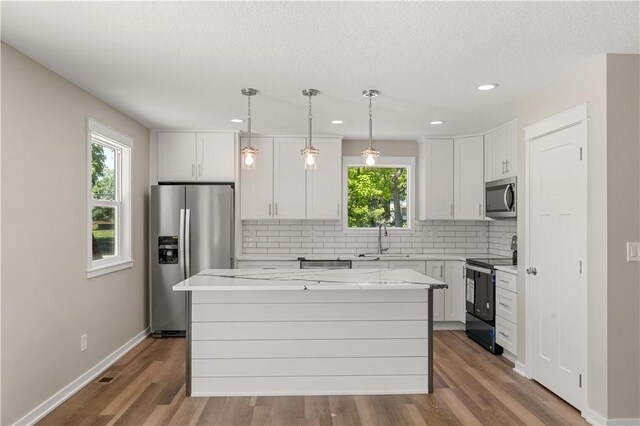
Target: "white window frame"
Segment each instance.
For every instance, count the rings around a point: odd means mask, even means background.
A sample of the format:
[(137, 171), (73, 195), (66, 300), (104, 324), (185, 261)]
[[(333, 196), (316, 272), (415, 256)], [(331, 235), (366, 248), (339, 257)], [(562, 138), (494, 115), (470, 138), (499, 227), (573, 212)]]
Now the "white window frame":
[[(132, 152), (134, 145), (134, 139), (102, 124), (91, 118), (87, 118), (87, 234), (87, 277), (91, 278), (131, 267), (133, 264), (131, 242), (131, 224)], [(92, 155), (92, 145), (95, 142), (115, 150), (118, 154), (116, 158), (116, 201), (93, 200), (92, 193), (92, 175), (91, 171)], [(92, 230), (93, 226), (92, 215), (92, 208), (97, 206), (116, 207), (116, 231), (115, 236), (116, 242), (115, 255), (103, 259), (93, 260)]]
[[(377, 157), (374, 167), (401, 167), (407, 169), (407, 228), (388, 227), (395, 233), (414, 233), (415, 204), (415, 171), (416, 157)], [(348, 225), (348, 167), (365, 167), (364, 158), (353, 156), (344, 156), (343, 161), (343, 228), (345, 233), (367, 234), (379, 232), (377, 228), (350, 228)]]

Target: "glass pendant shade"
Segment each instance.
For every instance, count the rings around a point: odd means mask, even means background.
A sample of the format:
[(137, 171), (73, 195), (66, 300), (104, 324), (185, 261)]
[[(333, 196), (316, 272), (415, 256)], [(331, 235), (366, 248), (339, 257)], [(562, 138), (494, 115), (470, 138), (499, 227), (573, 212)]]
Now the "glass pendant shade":
[(369, 99), (369, 134), (368, 147), (361, 152), (361, 156), (365, 159), (365, 164), (368, 168), (375, 165), (375, 158), (381, 155), (379, 151), (372, 147), (372, 98), (377, 96), (380, 92), (374, 89), (370, 89), (362, 92), (363, 96), (368, 97)]
[(302, 92), (303, 96), (308, 97), (308, 103), (309, 107), (308, 112), (308, 136), (305, 148), (301, 152), (305, 162), (305, 170), (313, 170), (317, 168), (317, 163), (316, 158), (319, 154), (320, 150), (312, 146), (312, 107), (311, 98), (319, 93), (317, 89), (304, 89)]
[(248, 128), (247, 133), (247, 145), (241, 149), (242, 164), (241, 162), (242, 169), (255, 169), (256, 163), (256, 158), (258, 155), (258, 150), (251, 146), (252, 131), (251, 130), (251, 97), (256, 95), (259, 92), (255, 89), (251, 88), (244, 88), (240, 90), (243, 95), (247, 96), (248, 102), (247, 127)]

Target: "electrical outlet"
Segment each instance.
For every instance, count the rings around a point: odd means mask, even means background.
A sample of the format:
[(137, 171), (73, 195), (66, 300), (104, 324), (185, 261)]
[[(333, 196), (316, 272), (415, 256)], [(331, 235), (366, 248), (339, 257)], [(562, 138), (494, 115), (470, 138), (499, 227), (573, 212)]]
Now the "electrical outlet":
[(636, 262), (640, 262), (640, 242), (627, 242), (627, 261), (630, 262), (634, 261)]
[(81, 352), (87, 350), (88, 343), (87, 340), (87, 335), (86, 333), (81, 335)]

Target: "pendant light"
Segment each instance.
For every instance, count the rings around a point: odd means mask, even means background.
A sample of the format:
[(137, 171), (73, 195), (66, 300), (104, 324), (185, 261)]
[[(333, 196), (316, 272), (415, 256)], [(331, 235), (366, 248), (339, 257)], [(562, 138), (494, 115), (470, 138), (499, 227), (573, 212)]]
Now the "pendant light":
[(378, 96), (380, 92), (374, 89), (370, 89), (362, 92), (363, 96), (369, 98), (369, 134), (368, 147), (361, 152), (361, 156), (365, 159), (365, 166), (371, 166), (375, 165), (375, 157), (379, 157), (380, 152), (372, 147), (372, 98)]
[(309, 110), (308, 111), (308, 135), (307, 142), (305, 148), (301, 152), (301, 153), (305, 160), (305, 169), (310, 169), (312, 170), (317, 168), (316, 162), (316, 158), (319, 154), (319, 149), (312, 146), (312, 104), (311, 97), (318, 95), (318, 90), (314, 89), (304, 89), (302, 92), (303, 96), (308, 97)]
[(242, 163), (242, 169), (255, 169), (255, 161), (258, 154), (258, 150), (251, 146), (252, 131), (251, 128), (251, 97), (256, 95), (259, 92), (255, 89), (251, 88), (244, 88), (240, 90), (243, 95), (247, 96), (248, 102), (247, 126), (248, 130), (248, 134), (247, 145), (241, 149)]

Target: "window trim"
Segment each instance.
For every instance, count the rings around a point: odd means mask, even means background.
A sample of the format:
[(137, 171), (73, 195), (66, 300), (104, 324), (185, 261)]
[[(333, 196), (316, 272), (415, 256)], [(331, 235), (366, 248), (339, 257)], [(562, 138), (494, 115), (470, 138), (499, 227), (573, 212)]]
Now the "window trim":
[[(395, 233), (414, 233), (415, 211), (415, 175), (416, 157), (377, 157), (375, 167), (403, 167), (407, 169), (407, 228), (402, 228), (390, 227), (389, 230)], [(344, 156), (342, 164), (343, 172), (343, 205), (342, 209), (343, 221), (343, 232), (355, 234), (377, 234), (377, 228), (350, 228), (348, 225), (348, 167), (360, 167), (364, 166), (364, 159), (359, 156)]]
[[(133, 266), (131, 236), (132, 230), (131, 226), (132, 208), (131, 192), (132, 184), (132, 152), (134, 145), (134, 139), (102, 124), (88, 117), (86, 123), (87, 141), (86, 145), (87, 187), (86, 199), (87, 207), (87, 278), (91, 278), (131, 267)], [(93, 201), (92, 196), (91, 168), (92, 156), (92, 146), (94, 140), (99, 143), (115, 149), (119, 152), (117, 161), (119, 165), (116, 178), (116, 201)], [(92, 217), (92, 208), (97, 205), (103, 205), (109, 207), (116, 206), (116, 255), (108, 259), (93, 260), (92, 229), (93, 224)]]

